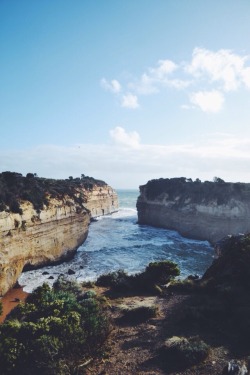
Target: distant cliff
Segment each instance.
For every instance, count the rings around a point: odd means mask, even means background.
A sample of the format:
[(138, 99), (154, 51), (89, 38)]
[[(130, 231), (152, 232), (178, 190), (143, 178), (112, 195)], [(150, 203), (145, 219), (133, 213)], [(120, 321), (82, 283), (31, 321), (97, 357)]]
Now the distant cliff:
[(227, 183), (217, 177), (214, 182), (195, 180), (182, 178), (150, 180), (146, 185), (140, 186), (140, 195), (137, 201), (138, 219), (139, 223), (176, 230), (183, 235), (191, 238), (205, 240), (215, 243), (223, 237), (230, 234), (246, 233), (250, 231), (250, 184), (240, 183)]
[(14, 285), (23, 269), (28, 269), (54, 263), (65, 259), (73, 255), (76, 250), (86, 239), (91, 218), (111, 213), (118, 209), (118, 200), (116, 192), (104, 182), (83, 176), (77, 179), (59, 180), (40, 178), (30, 173), (25, 177), (17, 173), (5, 172), (0, 174), (0, 234), (1, 238), (0, 247), (0, 295), (4, 294)]

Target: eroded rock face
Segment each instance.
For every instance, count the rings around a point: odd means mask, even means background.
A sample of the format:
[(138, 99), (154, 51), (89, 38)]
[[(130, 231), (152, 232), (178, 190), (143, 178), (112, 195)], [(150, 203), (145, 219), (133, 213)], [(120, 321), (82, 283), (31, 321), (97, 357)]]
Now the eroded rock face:
[(112, 213), (118, 209), (118, 202), (117, 195), (113, 189), (107, 185), (100, 186), (94, 186), (90, 189), (83, 189), (82, 192), (86, 198), (86, 204), (78, 203), (73, 199), (65, 194), (61, 199), (48, 197), (49, 202), (48, 206), (44, 205), (43, 209), (38, 213), (30, 202), (26, 201), (20, 201), (20, 207), (23, 214), (4, 211), (0, 212), (0, 233), (1, 237), (0, 248), (0, 295), (4, 295), (16, 282), (21, 273), (24, 268), (28, 269), (42, 266), (65, 260), (67, 258), (73, 256), (76, 250), (86, 239), (88, 232), (88, 228), (91, 217)]
[(213, 244), (228, 234), (234, 234), (250, 232), (250, 184), (217, 182), (208, 182), (194, 181), (184, 178), (176, 178), (174, 179), (162, 179), (149, 181), (147, 184), (140, 187), (140, 195), (137, 202), (138, 218), (138, 223), (161, 227), (176, 230), (183, 235), (192, 238), (209, 241)]
[[(249, 299), (250, 277), (250, 233), (244, 235), (228, 236), (223, 239), (216, 244), (217, 257), (202, 277), (202, 281), (218, 289), (220, 289), (222, 285), (224, 289), (235, 287), (246, 290), (246, 295), (243, 299), (243, 303), (247, 306), (246, 300)], [(248, 306), (250, 310), (250, 302)]]

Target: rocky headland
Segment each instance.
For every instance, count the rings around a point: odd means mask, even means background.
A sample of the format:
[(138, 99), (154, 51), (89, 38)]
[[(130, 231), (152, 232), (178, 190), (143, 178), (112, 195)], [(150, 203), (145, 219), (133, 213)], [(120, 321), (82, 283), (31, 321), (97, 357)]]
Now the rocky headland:
[(150, 180), (146, 185), (140, 186), (140, 195), (137, 202), (138, 220), (139, 224), (145, 224), (175, 230), (184, 236), (202, 240), (207, 240), (214, 244), (222, 238), (230, 234), (235, 235), (241, 233), (248, 233), (250, 230), (250, 184), (244, 183), (231, 183), (225, 182), (219, 178), (215, 178), (213, 182), (208, 181), (202, 182), (198, 179), (194, 181), (183, 177), (179, 178)]
[(90, 220), (94, 217), (112, 213), (118, 209), (118, 200), (116, 192), (105, 182), (84, 176), (75, 179), (59, 180), (40, 178), (30, 173), (25, 177), (18, 173), (10, 172), (2, 172), (0, 176), (0, 233), (1, 237), (0, 248), (0, 295), (4, 295), (15, 283), (23, 270), (42, 266), (62, 261), (72, 256), (76, 250), (86, 239)]

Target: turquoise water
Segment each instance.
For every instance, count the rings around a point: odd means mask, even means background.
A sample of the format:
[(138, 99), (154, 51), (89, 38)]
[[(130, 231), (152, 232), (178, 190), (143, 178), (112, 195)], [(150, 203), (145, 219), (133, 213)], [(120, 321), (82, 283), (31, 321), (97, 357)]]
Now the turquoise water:
[(117, 190), (119, 202), (119, 207), (122, 208), (130, 208), (135, 209), (136, 207), (136, 202), (139, 195), (139, 190), (127, 190), (119, 189)]
[[(136, 273), (141, 271), (147, 266), (149, 262), (169, 259), (177, 263), (181, 270), (181, 277), (185, 277), (190, 274), (197, 274), (202, 275), (207, 268), (212, 263), (214, 252), (208, 242), (189, 239), (184, 238), (174, 231), (137, 224), (137, 220), (136, 201), (139, 194), (139, 190), (117, 190), (119, 198), (119, 211), (111, 215), (101, 217), (90, 225), (88, 238), (85, 242), (78, 250), (74, 258), (69, 262), (60, 265), (47, 267), (39, 270), (29, 271), (22, 274), (19, 281), (26, 291), (30, 291), (45, 281), (51, 283), (57, 278), (59, 274), (66, 274), (69, 268), (74, 270), (76, 274), (70, 277), (81, 281), (94, 280), (101, 274), (119, 269), (123, 269), (129, 273)], [(42, 275), (45, 270), (50, 275)], [(51, 280), (47, 278), (51, 276), (55, 278)]]

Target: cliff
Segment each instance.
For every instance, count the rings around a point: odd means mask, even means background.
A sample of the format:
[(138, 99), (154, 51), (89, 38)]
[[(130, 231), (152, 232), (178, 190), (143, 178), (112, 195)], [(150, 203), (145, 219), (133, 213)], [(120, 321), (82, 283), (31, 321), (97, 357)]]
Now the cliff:
[(172, 179), (162, 179), (149, 181), (146, 185), (140, 186), (140, 195), (137, 201), (138, 219), (138, 223), (150, 225), (176, 230), (184, 236), (196, 239), (207, 240), (214, 244), (223, 237), (229, 234), (248, 233), (250, 229), (250, 184), (238, 183), (227, 183), (220, 179), (215, 179), (215, 183), (207, 181), (203, 182), (199, 180), (194, 181), (184, 178), (174, 178)]
[(118, 210), (118, 201), (116, 192), (104, 182), (89, 178), (62, 180), (51, 180), (37, 177), (30, 174), (27, 178), (15, 173), (5, 172), (0, 175), (0, 233), (1, 237), (0, 248), (0, 295), (4, 294), (15, 284), (23, 269), (29, 269), (62, 261), (73, 255), (78, 247), (83, 243), (87, 236), (89, 223), (92, 217), (108, 214)]

